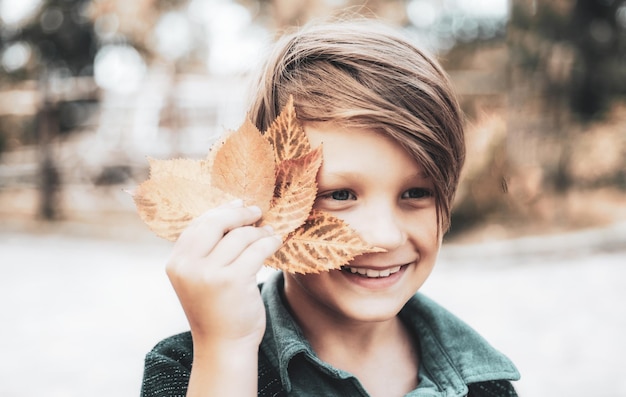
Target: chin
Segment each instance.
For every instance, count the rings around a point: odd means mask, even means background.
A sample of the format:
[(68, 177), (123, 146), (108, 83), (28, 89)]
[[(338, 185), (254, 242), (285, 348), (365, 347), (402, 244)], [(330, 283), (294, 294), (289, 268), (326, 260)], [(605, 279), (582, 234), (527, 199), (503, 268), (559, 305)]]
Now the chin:
[(405, 299), (389, 298), (377, 299), (373, 297), (369, 299), (362, 299), (357, 302), (355, 302), (342, 310), (345, 316), (359, 322), (383, 322), (395, 318), (412, 295), (412, 294)]

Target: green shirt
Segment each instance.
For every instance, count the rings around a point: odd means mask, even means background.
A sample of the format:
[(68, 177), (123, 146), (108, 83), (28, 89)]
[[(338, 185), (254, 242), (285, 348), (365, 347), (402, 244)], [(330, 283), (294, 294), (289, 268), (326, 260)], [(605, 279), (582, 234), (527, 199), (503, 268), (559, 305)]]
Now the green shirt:
[[(490, 346), (483, 338), (463, 322), (419, 292), (409, 300), (399, 315), (419, 342), (420, 356), (420, 366), (418, 374), (419, 387), (406, 396), (464, 396), (468, 393), (467, 384), (493, 380), (516, 380), (520, 376), (510, 360)], [(282, 296), (283, 277), (281, 273), (268, 280), (261, 293), (267, 309), (267, 328), (262, 342), (261, 348), (273, 366), (279, 369), (280, 378), (286, 391), (298, 396), (368, 396), (358, 380), (348, 372), (335, 368), (319, 359), (286, 308)]]
[[(480, 395), (499, 397), (516, 395), (508, 380), (519, 380), (519, 373), (509, 359), (493, 348), (479, 335), (467, 325), (424, 295), (417, 293), (398, 314), (419, 342), (420, 364), (418, 375), (419, 387), (406, 395), (412, 397), (424, 396), (441, 397)], [(267, 327), (260, 348), (262, 356), (266, 357), (259, 369), (259, 387), (269, 389), (281, 388), (290, 396), (322, 396), (327, 397), (368, 396), (360, 382), (348, 372), (333, 367), (318, 358), (285, 306), (282, 293), (284, 281), (282, 273), (276, 273), (260, 286), (262, 297), (266, 307)], [(193, 359), (191, 338), (189, 332), (166, 339), (158, 344), (146, 357), (142, 397), (184, 396)], [(259, 395), (274, 395), (274, 391), (265, 393), (260, 388)], [(492, 384), (487, 381), (501, 381)]]

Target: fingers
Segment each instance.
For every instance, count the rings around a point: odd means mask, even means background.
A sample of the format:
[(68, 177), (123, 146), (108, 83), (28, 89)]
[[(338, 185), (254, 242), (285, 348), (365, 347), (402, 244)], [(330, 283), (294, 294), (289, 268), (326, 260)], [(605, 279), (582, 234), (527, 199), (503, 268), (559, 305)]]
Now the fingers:
[(195, 342), (199, 340), (220, 340), (238, 338), (242, 340), (261, 340), (265, 327), (265, 310), (258, 291), (256, 275), (266, 258), (278, 249), (282, 243), (282, 239), (274, 234), (271, 228), (251, 226), (261, 218), (261, 211), (256, 207), (245, 207), (240, 200), (209, 211), (193, 221), (181, 235), (175, 245), (166, 267), (166, 272), (187, 316)]
[(261, 210), (257, 207), (244, 207), (242, 202), (239, 200), (211, 210), (194, 220), (181, 235), (175, 245), (165, 270), (171, 278), (186, 277), (193, 278), (197, 276), (203, 277), (213, 273), (219, 269), (228, 267), (242, 275), (255, 275), (263, 264), (266, 258), (273, 254), (282, 244), (282, 239), (274, 234), (271, 227), (256, 227), (250, 226), (261, 218)]
[[(279, 237), (272, 239), (274, 236), (273, 230), (269, 227), (265, 227), (244, 226), (235, 229), (227, 233), (207, 257), (207, 260), (215, 264), (227, 265), (235, 261), (245, 250), (251, 250), (264, 260), (266, 256), (272, 255), (274, 246), (282, 242)], [(267, 243), (256, 244), (258, 240), (268, 239)], [(274, 239), (277, 244), (272, 244)]]
[(174, 252), (184, 252), (185, 256), (190, 257), (202, 257), (211, 252), (227, 233), (233, 229), (252, 224), (259, 220), (261, 216), (261, 211), (257, 206), (245, 207), (240, 199), (208, 211), (204, 214), (194, 220), (190, 224), (180, 236), (174, 248)]
[(265, 260), (275, 252), (282, 246), (282, 238), (278, 235), (271, 234), (271, 235), (258, 239), (249, 245), (238, 257), (232, 264), (233, 267), (237, 267), (243, 274), (256, 275), (262, 266)]

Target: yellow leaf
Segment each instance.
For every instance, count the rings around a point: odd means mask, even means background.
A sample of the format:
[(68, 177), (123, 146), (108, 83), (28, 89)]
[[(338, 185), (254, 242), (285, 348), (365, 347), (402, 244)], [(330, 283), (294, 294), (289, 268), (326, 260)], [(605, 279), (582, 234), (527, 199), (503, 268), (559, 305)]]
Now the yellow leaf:
[(290, 97), (287, 103), (277, 118), (272, 123), (264, 134), (265, 138), (271, 143), (274, 150), (274, 155), (277, 163), (290, 159), (294, 159), (305, 155), (311, 151), (310, 144), (302, 126), (297, 118), (295, 110), (293, 97)]
[(203, 184), (210, 184), (210, 180), (209, 165), (207, 161), (203, 160), (186, 159), (182, 158), (169, 160), (160, 160), (149, 158), (150, 172), (150, 178), (157, 178), (165, 176), (172, 176), (185, 178), (189, 178), (193, 176), (193, 179)]
[[(235, 197), (209, 185), (201, 183), (197, 180), (188, 179), (179, 175), (184, 174), (183, 168), (178, 168), (176, 174), (169, 174), (157, 171), (157, 175), (142, 183), (136, 190), (133, 197), (140, 217), (156, 235), (172, 241), (176, 240), (180, 234), (184, 230), (191, 220), (210, 209), (235, 199)], [(165, 162), (153, 162), (153, 167), (157, 168), (169, 165)], [(197, 170), (197, 167), (191, 166), (190, 170)]]
[(272, 256), (266, 260), (265, 265), (291, 273), (318, 273), (329, 270), (338, 269), (347, 264), (356, 256), (367, 253), (384, 252), (383, 249), (372, 247), (363, 240), (359, 235), (340, 219), (321, 211), (313, 210), (310, 216), (303, 225), (288, 236), (283, 246)]
[[(237, 131), (228, 130), (219, 136), (219, 138), (215, 141), (214, 141), (209, 150), (209, 152), (205, 161), (209, 170), (212, 168), (215, 162), (216, 155), (224, 145), (226, 141), (231, 135), (236, 133)], [(210, 175), (210, 170), (209, 173)]]
[(317, 192), (316, 176), (322, 161), (322, 147), (320, 146), (308, 154), (298, 158), (283, 161), (277, 168), (277, 179), (274, 191), (274, 197), (270, 210), (263, 217), (261, 225), (270, 224), (274, 229), (275, 233), (284, 236), (293, 231), (305, 222), (309, 215), (315, 200)]
[(275, 177), (275, 165), (272, 147), (251, 122), (247, 120), (235, 133), (231, 133), (216, 151), (211, 170), (211, 181), (215, 187), (243, 200), (246, 205), (258, 205), (264, 212), (268, 210), (274, 193)]
[(263, 211), (262, 225), (270, 224), (278, 234), (285, 236), (285, 245), (266, 261), (266, 265), (292, 273), (317, 273), (340, 268), (359, 254), (383, 251), (369, 246), (359, 235), (340, 219), (323, 212), (312, 210), (317, 192), (316, 176), (322, 161), (322, 147), (311, 150), (309, 141), (296, 116), (292, 98), (263, 136), (250, 121), (246, 121), (237, 131), (229, 132), (213, 145), (206, 159), (197, 161), (189, 159), (161, 160), (150, 160), (150, 178), (135, 189), (134, 198), (140, 218), (159, 236), (175, 241), (191, 220), (210, 209), (238, 198), (243, 199), (246, 205), (258, 205)]

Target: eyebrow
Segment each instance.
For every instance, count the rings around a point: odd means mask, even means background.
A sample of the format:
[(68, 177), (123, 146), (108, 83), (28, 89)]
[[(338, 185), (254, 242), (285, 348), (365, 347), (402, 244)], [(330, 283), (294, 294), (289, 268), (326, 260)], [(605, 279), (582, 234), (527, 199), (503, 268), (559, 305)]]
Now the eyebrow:
[(413, 174), (408, 177), (408, 179), (429, 179), (432, 177), (423, 171), (420, 171), (420, 172)]
[[(345, 171), (341, 171), (333, 172), (332, 170), (328, 171), (325, 170), (324, 172), (319, 174), (320, 177), (329, 177), (336, 178), (344, 180), (356, 179), (358, 180), (362, 178), (362, 175), (357, 172)], [(424, 171), (420, 171), (420, 172), (409, 175), (403, 179), (407, 181), (418, 180), (430, 180), (431, 176), (425, 173)]]

